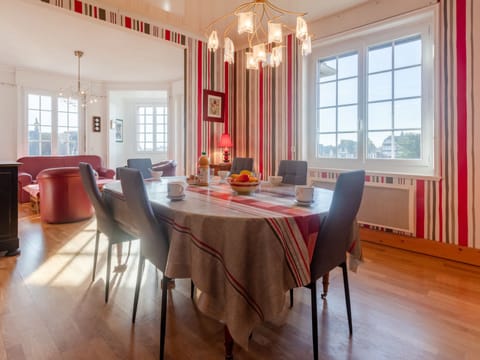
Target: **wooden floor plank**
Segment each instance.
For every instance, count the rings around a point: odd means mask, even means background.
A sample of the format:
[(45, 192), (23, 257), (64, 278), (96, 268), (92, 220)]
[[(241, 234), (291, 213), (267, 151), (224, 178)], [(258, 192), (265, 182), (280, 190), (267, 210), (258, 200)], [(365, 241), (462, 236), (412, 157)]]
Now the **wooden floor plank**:
[[(28, 208), (21, 206), (19, 228), (22, 255), (12, 258), (0, 258), (0, 359), (158, 359), (159, 336), (160, 292), (156, 270), (150, 265), (145, 268), (136, 324), (132, 325), (131, 316), (138, 257), (138, 241), (133, 243), (125, 271), (112, 274), (112, 286), (109, 304), (104, 303), (106, 240), (102, 236), (95, 283), (91, 282), (95, 226), (94, 220), (62, 225), (41, 224), (38, 215), (32, 215)], [(380, 245), (364, 243), (364, 262), (356, 273), (349, 272), (353, 319), (353, 337), (349, 338), (341, 270), (332, 271), (330, 290), (326, 302), (318, 296), (319, 347), (321, 359), (477, 359), (480, 351), (480, 268), (421, 255)], [(166, 343), (166, 359), (223, 359), (223, 325), (199, 312), (189, 297), (189, 279), (179, 279), (169, 292)], [(255, 328), (248, 350), (235, 347), (235, 359), (312, 359), (310, 304), (309, 289), (295, 289), (295, 303), (292, 309), (286, 308), (277, 321)]]

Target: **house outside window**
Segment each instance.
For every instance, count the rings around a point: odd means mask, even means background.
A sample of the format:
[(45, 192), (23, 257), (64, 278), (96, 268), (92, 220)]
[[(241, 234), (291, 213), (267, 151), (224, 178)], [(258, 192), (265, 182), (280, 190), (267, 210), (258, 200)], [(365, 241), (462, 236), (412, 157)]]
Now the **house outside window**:
[(78, 100), (70, 98), (59, 97), (47, 94), (32, 93), (27, 93), (27, 139), (28, 155), (77, 155), (79, 152), (79, 113)]
[(149, 104), (147, 105), (138, 105), (136, 111), (136, 134), (137, 152), (152, 152), (167, 153), (168, 149), (168, 105), (164, 104)]
[(371, 171), (426, 175), (434, 175), (435, 120), (434, 95), (434, 51), (435, 37), (434, 10), (429, 10), (392, 22), (379, 24), (374, 27), (322, 41), (319, 47), (314, 48), (308, 70), (314, 80), (309, 86), (314, 95), (311, 99), (312, 116), (309, 121), (308, 155), (311, 166), (335, 169), (365, 169)]

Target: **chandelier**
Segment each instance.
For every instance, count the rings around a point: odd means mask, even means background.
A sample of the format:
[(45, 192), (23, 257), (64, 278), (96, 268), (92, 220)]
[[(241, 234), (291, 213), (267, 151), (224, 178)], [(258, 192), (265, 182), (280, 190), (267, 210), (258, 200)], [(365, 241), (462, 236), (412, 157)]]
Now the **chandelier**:
[[(300, 40), (302, 44), (301, 49), (303, 57), (311, 53), (311, 36), (308, 32), (307, 24), (303, 17), (307, 14), (286, 10), (275, 5), (267, 0), (254, 0), (240, 5), (232, 12), (218, 18), (207, 26), (207, 32), (210, 32), (207, 45), (209, 50), (215, 52), (219, 46), (219, 38), (215, 26), (230, 18), (230, 21), (226, 26), (223, 34), (224, 42), (224, 61), (230, 64), (234, 63), (234, 55), (235, 47), (233, 41), (229, 36), (234, 24), (235, 18), (237, 18), (237, 31), (239, 35), (247, 34), (248, 46), (249, 47), (246, 53), (246, 65), (247, 69), (258, 69), (260, 63), (264, 66), (278, 67), (282, 61), (283, 35), (284, 28), (290, 33), (295, 32), (296, 38)], [(290, 27), (285, 24), (280, 22), (281, 18), (296, 17), (296, 30)]]
[(82, 89), (80, 79), (80, 60), (84, 53), (83, 51), (79, 50), (74, 50), (74, 54), (77, 58), (77, 78), (76, 87), (65, 90), (66, 89), (61, 89), (58, 95), (62, 97), (75, 98), (79, 99), (81, 107), (86, 107), (87, 103), (91, 103), (90, 104), (98, 102), (98, 98), (94, 95), (88, 94), (88, 89)]

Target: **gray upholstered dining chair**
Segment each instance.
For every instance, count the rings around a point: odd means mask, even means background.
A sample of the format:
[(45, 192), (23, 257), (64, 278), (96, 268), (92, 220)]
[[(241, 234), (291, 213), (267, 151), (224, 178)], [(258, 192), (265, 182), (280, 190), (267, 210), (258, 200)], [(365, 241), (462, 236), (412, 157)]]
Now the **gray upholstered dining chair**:
[(95, 279), (96, 268), (98, 252), (100, 232), (106, 235), (108, 239), (107, 264), (107, 269), (105, 289), (105, 302), (108, 302), (111, 265), (112, 246), (126, 241), (130, 241), (136, 239), (137, 237), (121, 229), (118, 224), (113, 218), (111, 210), (103, 200), (96, 183), (94, 171), (91, 165), (87, 163), (80, 163), (79, 166), (82, 183), (87, 194), (94, 207), (96, 216), (97, 226), (93, 266), (92, 283)]
[(352, 228), (352, 224), (356, 216), (360, 206), (363, 193), (365, 178), (365, 173), (363, 170), (341, 173), (337, 180), (331, 205), (327, 216), (322, 224), (316, 241), (310, 266), (311, 278), (311, 283), (307, 285), (311, 292), (312, 320), (312, 328), (314, 359), (318, 360), (318, 336), (317, 303), (316, 281), (331, 270), (338, 266), (342, 268), (350, 337), (352, 334), (352, 321), (346, 255), (349, 246)]
[(144, 179), (152, 178), (151, 177), (151, 175), (150, 171), (152, 168), (152, 162), (150, 158), (129, 158), (131, 159), (127, 159), (127, 167), (130, 168), (139, 169)]
[(147, 195), (144, 183), (140, 171), (136, 169), (122, 168), (120, 176), (121, 180), (122, 188), (129, 210), (130, 209), (132, 221), (140, 236), (140, 255), (135, 292), (132, 322), (135, 322), (137, 308), (141, 283), (145, 261), (147, 259), (161, 271), (163, 275), (162, 284), (161, 316), (160, 353), (160, 359), (164, 359), (165, 336), (166, 324), (167, 284), (170, 279), (164, 275), (169, 249), (169, 240), (167, 228), (167, 224), (157, 221)]
[(306, 161), (294, 160), (280, 160), (279, 167), (277, 175), (283, 177), (282, 183), (296, 185), (307, 185), (307, 174), (308, 164)]
[(230, 171), (230, 174), (237, 174), (241, 172), (239, 171), (246, 170), (253, 171), (253, 165), (254, 161), (253, 158), (247, 157), (237, 157), (233, 159), (232, 164)]

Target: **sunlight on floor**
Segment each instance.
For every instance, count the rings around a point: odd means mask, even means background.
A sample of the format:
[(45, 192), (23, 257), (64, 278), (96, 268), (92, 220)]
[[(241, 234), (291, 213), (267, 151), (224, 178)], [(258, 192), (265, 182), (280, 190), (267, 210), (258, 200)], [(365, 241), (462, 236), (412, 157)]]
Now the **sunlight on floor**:
[[(91, 276), (92, 266), (86, 266), (85, 257), (88, 257), (89, 260), (93, 258), (96, 227), (96, 221), (92, 221), (83, 229), (77, 233), (70, 239), (53, 255), (48, 258), (39, 268), (26, 278), (25, 282), (27, 285), (50, 286), (77, 286), (84, 282), (86, 278)], [(105, 250), (101, 248), (99, 252)]]

